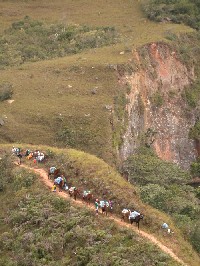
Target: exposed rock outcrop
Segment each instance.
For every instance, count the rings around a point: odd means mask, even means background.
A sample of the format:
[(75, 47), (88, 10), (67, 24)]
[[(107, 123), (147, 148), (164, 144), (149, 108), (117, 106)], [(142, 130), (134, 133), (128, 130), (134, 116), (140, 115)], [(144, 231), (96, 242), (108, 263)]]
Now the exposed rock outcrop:
[(191, 111), (187, 111), (187, 106), (182, 97), (183, 89), (194, 81), (194, 69), (188, 69), (178, 58), (174, 50), (164, 43), (152, 43), (142, 48), (142, 51), (134, 51), (132, 63), (136, 69), (130, 73), (119, 71), (119, 81), (123, 84), (128, 84), (130, 91), (127, 95), (128, 105), (127, 103), (128, 121), (128, 126), (126, 132), (123, 137), (123, 144), (120, 149), (120, 153), (122, 160), (126, 159), (129, 155), (134, 154), (136, 150), (142, 142), (149, 143), (149, 139), (153, 147), (160, 158), (176, 163), (187, 169), (196, 156), (195, 142), (188, 138), (189, 128), (195, 124), (195, 113)]

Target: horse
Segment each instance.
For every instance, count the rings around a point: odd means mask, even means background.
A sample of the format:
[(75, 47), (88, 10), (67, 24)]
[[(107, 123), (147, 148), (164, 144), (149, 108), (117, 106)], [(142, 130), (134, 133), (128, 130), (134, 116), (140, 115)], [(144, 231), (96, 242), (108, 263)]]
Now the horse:
[(63, 188), (64, 184), (64, 181), (62, 177), (58, 177), (54, 180), (54, 184), (57, 185), (58, 185), (59, 189), (59, 192), (61, 192)]
[(93, 196), (91, 192), (89, 190), (88, 192), (84, 193), (86, 192), (83, 193), (82, 199), (88, 203), (90, 206), (90, 203), (93, 198)]
[(100, 201), (100, 205), (102, 212), (103, 215), (104, 213), (107, 217), (108, 211), (110, 208), (110, 206), (108, 202), (106, 201)]
[(68, 192), (69, 192), (69, 196), (72, 197), (73, 195), (75, 201), (77, 199), (77, 195), (80, 195), (80, 191), (75, 187), (71, 187)]
[(61, 192), (63, 188), (64, 184), (64, 180), (62, 180), (59, 184), (59, 192)]
[(55, 169), (52, 173), (50, 169), (51, 169), (51, 167), (48, 172), (48, 179), (51, 179), (51, 175), (53, 175), (54, 179), (58, 177), (60, 173), (60, 169)]
[(144, 216), (143, 214), (140, 214), (138, 215), (134, 218), (129, 217), (130, 221), (130, 222), (132, 225), (134, 221), (138, 227), (138, 231), (139, 230), (139, 226), (140, 220), (143, 220)]
[(129, 218), (130, 214), (131, 214), (131, 210), (129, 209), (123, 209), (122, 211), (121, 222), (123, 219), (123, 221), (127, 220), (128, 222)]

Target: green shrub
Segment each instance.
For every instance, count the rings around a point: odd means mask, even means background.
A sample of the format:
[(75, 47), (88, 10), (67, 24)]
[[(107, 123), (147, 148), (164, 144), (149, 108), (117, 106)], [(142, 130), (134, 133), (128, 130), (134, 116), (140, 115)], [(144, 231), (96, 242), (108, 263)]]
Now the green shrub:
[(28, 175), (27, 172), (23, 169), (19, 169), (14, 176), (13, 185), (15, 190), (19, 190), (24, 187), (25, 188), (27, 188), (31, 186), (34, 182), (36, 178), (36, 177), (34, 173), (30, 173)]
[(144, 2), (143, 9), (147, 17), (152, 20), (159, 21), (163, 21), (167, 20), (168, 21), (170, 20), (175, 23), (180, 23), (182, 22), (196, 29), (200, 29), (200, 6), (198, 0), (152, 0)]
[(199, 159), (195, 162), (191, 163), (190, 169), (191, 173), (194, 177), (200, 176), (200, 163)]
[(150, 99), (151, 99), (152, 105), (155, 107), (161, 107), (163, 105), (164, 101), (162, 94), (158, 91), (156, 92), (152, 95)]
[(196, 140), (200, 140), (200, 120), (196, 121), (196, 122), (194, 126), (190, 128), (189, 134), (189, 138)]
[(192, 229), (193, 229), (192, 231), (190, 235), (190, 239), (193, 245), (197, 251), (198, 252), (200, 253), (200, 224), (198, 220), (195, 225), (194, 223), (194, 225)]
[(0, 101), (2, 101), (7, 100), (11, 98), (13, 93), (12, 86), (10, 83), (2, 83), (4, 84), (0, 84)]
[(11, 27), (5, 31), (3, 35), (0, 36), (0, 66), (3, 66), (21, 64), (27, 61), (35, 61), (65, 56), (69, 54), (77, 53), (85, 49), (95, 48), (115, 43), (117, 40), (117, 35), (115, 29), (112, 27), (92, 27), (77, 25), (70, 25), (58, 24), (48, 25), (42, 22), (36, 20), (32, 20), (30, 17), (26, 16), (23, 20), (13, 23)]

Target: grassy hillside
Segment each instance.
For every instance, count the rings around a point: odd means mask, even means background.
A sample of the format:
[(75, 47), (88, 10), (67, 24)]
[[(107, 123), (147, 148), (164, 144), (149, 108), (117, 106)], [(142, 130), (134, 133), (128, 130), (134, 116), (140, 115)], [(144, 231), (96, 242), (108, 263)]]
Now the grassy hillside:
[(111, 123), (113, 119), (112, 114), (105, 106), (112, 106), (115, 110), (120, 108), (120, 100), (114, 105), (116, 97), (123, 97), (127, 89), (118, 85), (116, 65), (124, 66), (131, 57), (132, 49), (148, 42), (162, 40), (168, 31), (176, 33), (190, 31), (188, 27), (182, 25), (164, 24), (156, 24), (145, 19), (140, 9), (140, 3), (133, 1), (123, 1), (119, 0), (113, 1), (87, 1), (87, 2), (67, 0), (68, 1), (18, 1), (17, 4), (13, 1), (0, 2), (0, 12), (1, 34), (13, 24), (21, 20), (26, 16), (50, 26), (58, 24), (72, 24), (85, 25), (89, 27), (114, 27), (120, 37), (117, 44), (101, 48), (84, 51), (78, 54), (40, 62), (33, 62), (6, 68), (1, 70), (0, 85), (8, 84), (12, 89), (14, 102), (10, 103), (6, 101), (0, 103), (0, 117), (6, 122), (1, 128), (0, 135), (2, 142), (21, 142), (40, 144), (44, 143), (53, 146), (78, 148), (96, 155), (112, 163), (114, 162), (115, 147), (113, 147), (113, 135)]
[[(134, 265), (178, 265), (174, 261), (138, 236), (127, 230), (121, 229), (106, 219), (95, 220), (93, 213), (79, 208), (70, 202), (53, 197), (32, 173), (13, 167), (10, 156), (11, 143), (18, 143), (22, 148), (43, 149), (49, 156), (48, 161), (40, 166), (46, 169), (54, 163), (66, 173), (69, 182), (83, 189), (90, 188), (98, 198), (105, 196), (114, 200), (114, 212), (118, 217), (122, 208), (126, 207), (135, 208), (144, 213), (145, 218), (141, 228), (155, 236), (189, 265), (199, 265), (199, 259), (181, 232), (167, 215), (143, 203), (139, 198), (139, 191), (126, 181), (110, 167), (117, 164), (116, 147), (120, 142), (120, 135), (126, 125), (125, 94), (128, 88), (118, 83), (118, 69), (127, 68), (134, 49), (150, 42), (165, 40), (169, 42), (176, 39), (175, 34), (194, 32), (191, 28), (181, 24), (157, 23), (147, 20), (141, 9), (140, 1), (124, 0), (100, 0), (96, 1), (66, 0), (0, 1), (0, 54), (4, 56), (6, 51), (7, 57), (0, 56), (0, 142), (5, 144), (0, 145), (0, 165), (1, 169), (0, 180), (0, 200), (5, 203), (0, 211), (0, 264), (8, 266), (29, 265), (99, 265), (97, 258), (101, 258), (101, 265), (132, 265), (135, 257)], [(81, 34), (71, 39), (71, 35), (65, 35), (70, 44), (70, 53), (66, 52), (65, 40), (57, 46), (52, 45), (55, 39), (50, 40), (49, 30), (61, 24), (65, 26), (75, 25), (78, 33), (88, 29), (86, 36)], [(114, 38), (99, 45), (99, 33), (103, 28), (115, 30)], [(27, 16), (38, 26), (28, 37), (24, 34), (27, 25), (20, 22)], [(160, 227), (163, 222), (167, 222), (175, 233), (171, 235), (164, 235)], [(179, 54), (187, 55), (188, 47), (183, 47)], [(78, 40), (78, 50), (71, 50), (71, 47), (77, 47), (74, 39)], [(195, 98), (186, 93), (186, 100)], [(29, 166), (34, 167), (34, 163), (25, 161)], [(87, 39), (89, 35), (89, 45), (85, 45)], [(196, 99), (199, 89), (195, 89)], [(26, 60), (22, 56), (25, 50)], [(54, 147), (65, 148), (71, 149), (58, 149)], [(17, 31), (12, 30), (17, 25)], [(27, 50), (26, 44), (31, 45)], [(94, 38), (90, 38), (91, 31)], [(44, 49), (48, 50), (47, 56)], [(60, 242), (62, 247), (58, 249)]]
[[(198, 257), (192, 249), (190, 245), (185, 241), (180, 231), (176, 227), (171, 219), (163, 213), (144, 204), (140, 200), (137, 192), (133, 186), (122, 178), (122, 177), (107, 164), (94, 156), (78, 151), (69, 149), (69, 150), (58, 149), (42, 146), (38, 147), (34, 146), (21, 145), (22, 150), (28, 148), (41, 150), (50, 155), (49, 158), (45, 164), (39, 164), (38, 167), (48, 169), (49, 166), (55, 165), (65, 172), (68, 183), (76, 186), (81, 189), (91, 189), (94, 195), (100, 199), (103, 198), (112, 199), (114, 202), (114, 213), (118, 216), (120, 216), (121, 209), (125, 207), (134, 208), (145, 214), (145, 218), (141, 225), (142, 230), (144, 230), (154, 235), (165, 245), (172, 248), (173, 251), (181, 258), (190, 265), (198, 265)], [(21, 192), (17, 192), (13, 198), (15, 202), (19, 197), (26, 198), (27, 193), (25, 188), (33, 183), (33, 178), (27, 176), (27, 182), (24, 176), (24, 169), (23, 171), (16, 168), (14, 171), (18, 172), (18, 179), (12, 183), (17, 187), (15, 189), (24, 187)], [(161, 228), (162, 222), (167, 222), (172, 230), (174, 231), (174, 234), (166, 236)], [(10, 157), (10, 152), (12, 145), (1, 145), (1, 153), (3, 157), (6, 153)], [(24, 159), (24, 162), (32, 167), (36, 167), (33, 161), (28, 161)], [(10, 173), (4, 173), (1, 178), (7, 181), (6, 177)], [(41, 196), (31, 196), (33, 200), (40, 199)], [(4, 198), (7, 190), (5, 185), (5, 189), (1, 195)], [(35, 220), (39, 214), (35, 214)], [(39, 182), (36, 182), (36, 186), (38, 187)], [(5, 169), (9, 168), (2, 165)], [(12, 156), (12, 160), (16, 158)], [(27, 200), (29, 201), (29, 196)]]
[[(12, 169), (11, 165), (12, 171), (9, 184), (5, 188), (6, 193), (0, 193), (0, 199), (4, 202), (6, 206), (1, 214), (0, 248), (0, 263), (2, 266), (53, 265), (89, 265), (93, 266), (102, 265), (136, 265), (143, 265), (144, 261), (150, 265), (166, 265), (175, 266), (179, 264), (175, 262), (166, 255), (136, 234), (127, 229), (120, 228), (108, 219), (102, 217), (98, 219), (91, 212), (86, 209), (78, 207), (68, 200), (63, 200), (47, 190), (32, 173), (19, 169)], [(29, 183), (22, 182), (22, 180), (29, 178)], [(2, 226), (6, 220), (6, 226)]]

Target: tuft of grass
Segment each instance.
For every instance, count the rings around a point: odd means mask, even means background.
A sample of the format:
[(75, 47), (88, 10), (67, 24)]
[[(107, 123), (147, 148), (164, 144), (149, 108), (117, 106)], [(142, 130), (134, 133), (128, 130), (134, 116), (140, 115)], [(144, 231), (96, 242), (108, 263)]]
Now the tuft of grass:
[(12, 98), (13, 91), (12, 84), (8, 83), (3, 83), (1, 84), (0, 85), (0, 101), (2, 101), (7, 100)]

